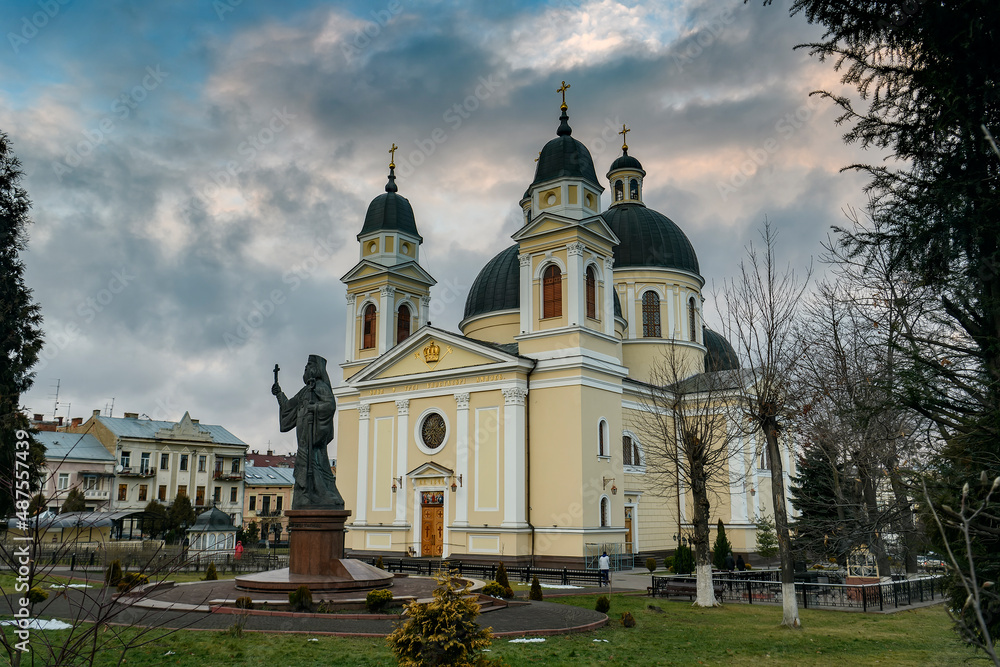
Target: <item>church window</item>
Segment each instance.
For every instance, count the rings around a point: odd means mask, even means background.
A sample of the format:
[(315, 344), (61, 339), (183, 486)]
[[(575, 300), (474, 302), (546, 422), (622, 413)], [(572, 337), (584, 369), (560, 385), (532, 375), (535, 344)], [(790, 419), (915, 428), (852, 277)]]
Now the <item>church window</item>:
[(624, 197), (624, 186), (622, 180), (617, 180), (614, 187), (615, 189), (615, 193), (614, 197), (615, 201), (622, 201)]
[(363, 319), (363, 340), (362, 349), (367, 349), (374, 348), (376, 344), (376, 309), (374, 304), (369, 304), (365, 309)]
[(771, 462), (770, 453), (768, 447), (765, 445), (762, 449), (760, 456), (759, 463), (759, 470), (771, 470)]
[(601, 527), (605, 527), (609, 526), (610, 510), (610, 500), (606, 497), (602, 497), (600, 503), (600, 523)]
[(624, 435), (622, 440), (623, 444), (623, 464), (626, 466), (641, 466), (642, 464), (640, 451), (637, 444), (630, 435)]
[(690, 297), (688, 304), (689, 334), (689, 338), (692, 342), (696, 341), (696, 306), (694, 297)]
[(399, 307), (397, 321), (397, 344), (402, 342), (410, 336), (411, 317), (410, 310), (408, 306), (404, 304)]
[(635, 200), (639, 200), (639, 185), (638, 180), (633, 178), (630, 181), (629, 189), (630, 193), (630, 199)]
[(421, 438), (425, 446), (430, 449), (435, 449), (441, 446), (445, 439), (447, 427), (444, 418), (436, 412), (432, 412), (423, 419), (420, 430)]
[(608, 425), (606, 421), (602, 419), (599, 423), (599, 447), (598, 456), (608, 456)]
[(591, 265), (586, 272), (586, 316), (593, 319), (597, 319), (596, 296), (596, 277), (594, 269)]
[(661, 337), (660, 302), (658, 295), (652, 291), (648, 291), (643, 294), (642, 299), (643, 337)]
[(550, 265), (545, 271), (543, 275), (543, 318), (561, 317), (562, 286), (561, 273), (558, 267), (554, 265)]

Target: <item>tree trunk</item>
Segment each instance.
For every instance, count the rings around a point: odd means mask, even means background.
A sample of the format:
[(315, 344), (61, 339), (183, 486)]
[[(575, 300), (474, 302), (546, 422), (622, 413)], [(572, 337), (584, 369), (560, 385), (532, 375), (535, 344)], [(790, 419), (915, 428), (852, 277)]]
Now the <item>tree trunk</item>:
[(690, 467), (692, 473), (693, 519), (696, 565), (696, 576), (697, 598), (694, 606), (710, 607), (716, 606), (712, 583), (712, 568), (709, 545), (709, 520), (710, 504), (708, 498), (703, 462), (692, 461)]
[(783, 606), (783, 616), (781, 625), (791, 628), (801, 628), (794, 586), (794, 566), (789, 533), (783, 474), (783, 466), (778, 443), (778, 433), (776, 419), (771, 417), (764, 420), (763, 427), (766, 443), (771, 464), (771, 485), (774, 520), (778, 544), (780, 560)]
[(919, 547), (918, 538), (914, 523), (914, 518), (910, 500), (907, 494), (906, 486), (898, 470), (898, 459), (894, 452), (888, 461), (889, 478), (895, 501), (895, 512), (898, 518), (897, 520), (898, 530), (902, 536), (904, 549), (905, 570), (907, 574), (917, 574), (918, 570), (916, 559)]
[(888, 555), (886, 551), (884, 541), (879, 534), (877, 528), (879, 524), (879, 512), (876, 489), (870, 466), (859, 455), (856, 463), (862, 487), (862, 495), (865, 511), (865, 521), (868, 535), (867, 539), (869, 551), (875, 556), (880, 577), (891, 577), (891, 568)]

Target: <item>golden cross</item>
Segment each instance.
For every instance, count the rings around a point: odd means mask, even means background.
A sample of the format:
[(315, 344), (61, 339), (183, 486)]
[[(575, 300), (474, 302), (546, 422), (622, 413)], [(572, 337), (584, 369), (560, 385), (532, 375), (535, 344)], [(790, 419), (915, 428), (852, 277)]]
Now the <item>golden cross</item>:
[(623, 135), (623, 150), (627, 150), (628, 147), (626, 142), (627, 140), (627, 133), (632, 131), (623, 124), (623, 129), (617, 133)]
[(394, 169), (395, 165), (394, 164), (394, 153), (398, 148), (393, 141), (389, 151), (391, 155), (390, 166), (389, 164), (390, 169)]
[(562, 94), (562, 102), (561, 109), (565, 110), (567, 107), (565, 97), (565, 93), (571, 86), (564, 81), (561, 82), (561, 87), (557, 89), (557, 93), (558, 92)]

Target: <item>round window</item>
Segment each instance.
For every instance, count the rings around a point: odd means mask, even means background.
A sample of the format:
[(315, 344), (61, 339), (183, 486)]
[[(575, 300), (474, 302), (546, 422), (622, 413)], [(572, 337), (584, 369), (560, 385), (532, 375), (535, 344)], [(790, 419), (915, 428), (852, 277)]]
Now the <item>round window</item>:
[(441, 446), (445, 439), (447, 427), (444, 418), (439, 413), (430, 413), (424, 419), (421, 425), (421, 438), (425, 446), (431, 449), (435, 449)]

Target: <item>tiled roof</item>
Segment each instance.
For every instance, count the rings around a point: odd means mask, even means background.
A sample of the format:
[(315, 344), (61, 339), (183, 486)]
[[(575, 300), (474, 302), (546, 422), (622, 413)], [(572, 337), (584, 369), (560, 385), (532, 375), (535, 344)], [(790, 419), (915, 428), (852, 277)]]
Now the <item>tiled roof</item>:
[(261, 467), (247, 466), (244, 475), (244, 484), (250, 486), (290, 486), (294, 485), (294, 469), (281, 467)]
[(112, 454), (91, 434), (83, 434), (60, 432), (42, 431), (33, 435), (34, 439), (44, 445), (46, 449), (46, 459), (51, 461), (67, 459), (114, 463), (115, 459)]

